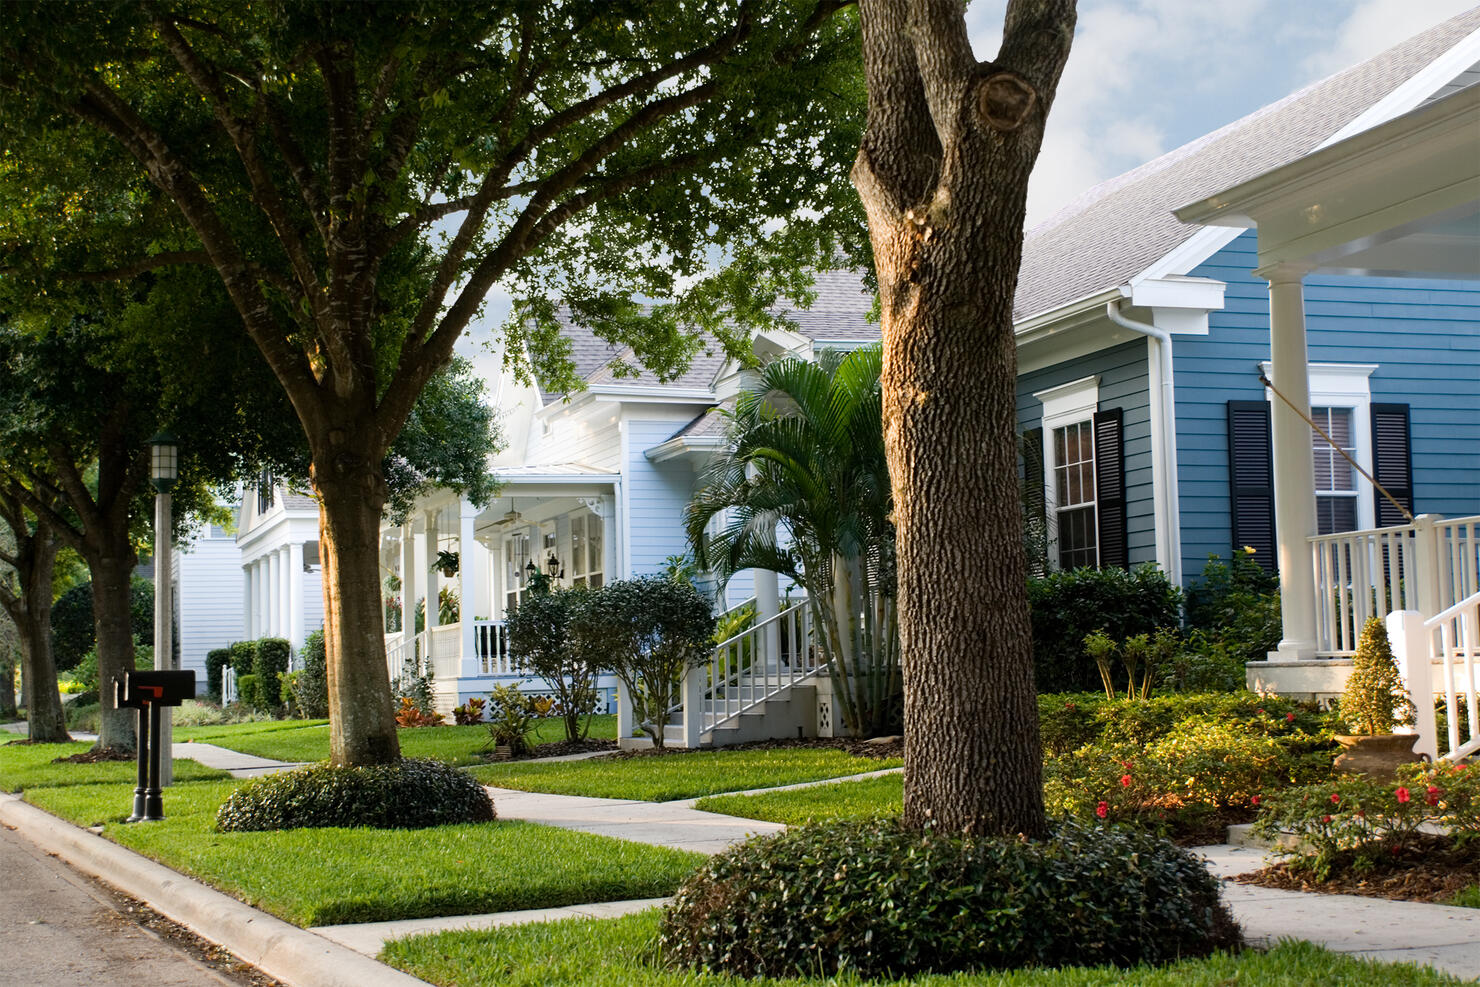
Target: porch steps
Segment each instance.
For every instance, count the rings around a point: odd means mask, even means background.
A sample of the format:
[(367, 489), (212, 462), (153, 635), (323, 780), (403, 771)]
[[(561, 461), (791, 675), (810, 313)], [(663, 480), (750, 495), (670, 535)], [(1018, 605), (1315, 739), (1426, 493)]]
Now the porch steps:
[[(816, 735), (816, 687), (811, 685), (796, 685), (788, 688), (744, 712), (717, 729), (702, 731), (699, 745), (704, 748), (719, 747), (764, 740), (787, 739)], [(664, 728), (665, 746), (676, 749), (684, 747), (684, 734), (682, 720), (676, 715)], [(621, 743), (622, 749), (638, 749), (652, 746), (649, 738), (625, 738)], [(704, 713), (712, 713), (725, 704), (706, 700)]]

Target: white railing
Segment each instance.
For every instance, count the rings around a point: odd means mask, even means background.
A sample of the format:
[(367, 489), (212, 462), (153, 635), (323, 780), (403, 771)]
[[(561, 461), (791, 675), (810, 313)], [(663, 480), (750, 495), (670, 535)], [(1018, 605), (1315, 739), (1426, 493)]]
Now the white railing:
[(1369, 618), (1397, 611), (1412, 610), (1429, 617), (1477, 592), (1477, 554), (1480, 550), (1480, 516), (1445, 521), (1433, 515), (1423, 515), (1410, 525), (1310, 537), (1315, 583), (1317, 654), (1323, 657), (1344, 657), (1353, 654), (1363, 626)]
[(462, 627), (457, 623), (434, 627), (429, 630), (428, 656), (435, 678), (445, 681), (455, 679), (461, 675)]
[(238, 700), (237, 677), (235, 670), (229, 665), (224, 665), (222, 669), (222, 706), (234, 705)]
[(525, 674), (523, 667), (512, 655), (509, 648), (507, 628), (504, 620), (475, 620), (474, 625), (474, 649), (478, 662), (479, 673), (483, 675), (518, 675)]
[[(1433, 665), (1438, 661), (1446, 710), (1448, 751), (1443, 760), (1458, 761), (1480, 752), (1480, 670), (1480, 591), (1427, 619), (1414, 611), (1394, 612), (1387, 617), (1388, 632), (1405, 681), (1416, 708), (1415, 728), (1419, 739), (1414, 749), (1438, 760), (1434, 702)], [(1462, 700), (1465, 724), (1461, 730)]]
[(387, 644), (386, 653), (387, 668), (390, 680), (394, 684), (401, 676), (405, 665), (408, 661), (414, 663), (419, 673), (424, 673), (428, 654), (428, 633), (424, 631), (407, 640), (399, 640)]
[(717, 645), (709, 659), (686, 678), (685, 701), (685, 720), (689, 723), (690, 707), (696, 700), (703, 713), (698, 722), (700, 732), (712, 731), (824, 669), (813, 648), (810, 610), (804, 601), (794, 605)]

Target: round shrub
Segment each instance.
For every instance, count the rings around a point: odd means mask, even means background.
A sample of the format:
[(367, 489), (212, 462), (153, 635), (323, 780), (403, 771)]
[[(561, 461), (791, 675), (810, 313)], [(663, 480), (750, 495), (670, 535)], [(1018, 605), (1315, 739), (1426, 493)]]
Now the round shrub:
[(1217, 883), (1191, 853), (1137, 829), (1058, 823), (1050, 839), (1036, 843), (1016, 837), (977, 839), (904, 829), (898, 820), (852, 820), (804, 827), (749, 841), (712, 859), (689, 878), (665, 913), (661, 943), (669, 964), (749, 976), (832, 975), (846, 969), (864, 977), (1031, 965), (1132, 964), (1204, 955), (1239, 943), (1239, 929), (1220, 902)]
[(412, 829), (459, 823), (487, 822), (496, 819), (493, 804), (486, 790), (467, 773), (433, 759), (404, 759), (394, 764), (340, 768), (326, 763), (264, 777), (234, 791), (217, 813), (217, 828), (222, 831), (256, 831), (324, 827), (361, 827), (385, 829)]
[(275, 710), (283, 701), (280, 676), (287, 673), (290, 664), (291, 644), (285, 639), (268, 637), (257, 640), (253, 659), (252, 672), (259, 679), (257, 684), (263, 707)]
[(231, 652), (229, 648), (222, 648), (208, 651), (206, 657), (207, 683), (207, 695), (214, 701), (219, 702), (221, 698), (223, 689), (223, 669), (231, 664)]

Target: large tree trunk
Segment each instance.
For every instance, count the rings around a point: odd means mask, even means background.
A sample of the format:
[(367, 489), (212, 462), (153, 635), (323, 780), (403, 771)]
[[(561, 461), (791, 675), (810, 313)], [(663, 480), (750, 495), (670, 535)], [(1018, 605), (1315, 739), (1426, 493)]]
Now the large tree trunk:
[(126, 538), (112, 539), (118, 543), (89, 552), (87, 559), (90, 568), (101, 705), (101, 722), (97, 747), (131, 751), (135, 744), (136, 715), (133, 710), (116, 708), (113, 682), (134, 669), (135, 655), (132, 627), (130, 580), (138, 558)]
[(1075, 23), (1072, 0), (1012, 0), (1007, 11), (1002, 49), (994, 63), (976, 63), (956, 0), (865, 0), (861, 7), (870, 119), (852, 175), (868, 214), (882, 305), (884, 430), (897, 525), (899, 622), (905, 686), (905, 824), (987, 834), (1046, 832), (1016, 467), (1015, 358), (1012, 305), (1020, 260), (1027, 183)]
[(16, 665), (13, 653), (6, 651), (0, 650), (0, 720), (7, 720), (14, 719), (17, 714), (16, 694), (14, 677), (16, 669)]
[(52, 576), (59, 546), (51, 529), (39, 523), (35, 534), (25, 538), (17, 532), (17, 565), (18, 593), (4, 596), (5, 608), (16, 628), (20, 647), (24, 698), (27, 706), (28, 734), (32, 740), (44, 742), (65, 742), (70, 740), (58, 691), (56, 670), (51, 645)]
[[(323, 566), (324, 611), (332, 762), (337, 765), (389, 764), (400, 757), (384, 644), (379, 576), (380, 521), (385, 500), (385, 485), (376, 471), (368, 466), (332, 474), (315, 464), (314, 481), (320, 500), (320, 549)], [(368, 458), (342, 455), (334, 461), (342, 468), (355, 461), (368, 464)]]

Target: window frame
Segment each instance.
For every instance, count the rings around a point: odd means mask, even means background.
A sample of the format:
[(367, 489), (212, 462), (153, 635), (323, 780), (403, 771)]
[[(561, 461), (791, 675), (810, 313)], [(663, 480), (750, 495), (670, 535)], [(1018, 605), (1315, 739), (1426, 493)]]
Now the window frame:
[(1087, 503), (1072, 505), (1075, 510), (1089, 507), (1096, 526), (1094, 543), (1096, 569), (1100, 564), (1100, 541), (1098, 510), (1098, 479), (1095, 473), (1094, 417), (1099, 405), (1099, 375), (1092, 375), (1036, 392), (1032, 396), (1042, 404), (1041, 424), (1043, 452), (1044, 498), (1049, 560), (1057, 569), (1060, 555), (1058, 518), (1061, 507), (1058, 503), (1056, 484), (1058, 462), (1055, 453), (1055, 436), (1057, 431), (1071, 425), (1086, 425), (1091, 444), (1090, 471), (1096, 485), (1096, 497)]
[[(1351, 415), (1353, 459), (1370, 475), (1374, 467), (1372, 442), (1370, 377), (1379, 365), (1371, 364), (1309, 363), (1308, 368), (1309, 413), (1318, 408), (1347, 409)], [(1371, 483), (1359, 474), (1354, 479), (1356, 490), (1356, 530), (1367, 530), (1376, 525), (1375, 493)], [(1272, 364), (1266, 360), (1261, 367), (1267, 379), (1272, 379)], [(1266, 386), (1265, 395), (1270, 404), (1278, 400)], [(1312, 460), (1312, 489), (1315, 483), (1314, 464)], [(1323, 441), (1312, 433), (1312, 441)]]

